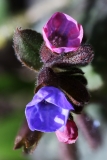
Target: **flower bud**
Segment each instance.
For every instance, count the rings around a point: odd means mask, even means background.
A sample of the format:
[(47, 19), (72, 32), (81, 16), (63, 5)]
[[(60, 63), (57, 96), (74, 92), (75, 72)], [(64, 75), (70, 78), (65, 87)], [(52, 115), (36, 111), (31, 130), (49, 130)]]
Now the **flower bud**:
[(60, 142), (63, 142), (69, 144), (75, 143), (76, 139), (77, 141), (78, 134), (78, 130), (76, 125), (74, 121), (70, 120), (68, 120), (66, 126), (65, 126), (63, 131), (58, 130), (58, 131), (55, 132), (57, 137)]

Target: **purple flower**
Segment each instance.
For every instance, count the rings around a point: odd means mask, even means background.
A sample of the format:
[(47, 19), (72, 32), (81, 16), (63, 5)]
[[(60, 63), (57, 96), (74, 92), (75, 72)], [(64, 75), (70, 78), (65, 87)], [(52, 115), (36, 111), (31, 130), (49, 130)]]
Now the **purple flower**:
[(60, 53), (72, 51), (75, 51), (79, 47), (82, 40), (83, 34), (83, 29), (81, 25), (77, 23), (77, 21), (73, 19), (73, 18), (66, 14), (58, 12), (54, 13), (47, 23), (43, 28), (43, 37), (47, 47), (53, 52)]
[(34, 96), (31, 102), (27, 104), (25, 111), (25, 113), (29, 128), (33, 131), (36, 130), (44, 132), (53, 132), (58, 130), (64, 127), (66, 124), (68, 117), (70, 109), (71, 110), (73, 110), (73, 106), (69, 103), (65, 96), (63, 92), (62, 92), (57, 88), (50, 86), (44, 86), (46, 87), (42, 87)]

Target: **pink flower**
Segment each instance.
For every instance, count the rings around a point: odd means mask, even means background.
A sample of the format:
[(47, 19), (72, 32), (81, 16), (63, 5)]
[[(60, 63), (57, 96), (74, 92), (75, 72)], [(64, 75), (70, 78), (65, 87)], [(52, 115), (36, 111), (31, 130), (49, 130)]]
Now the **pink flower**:
[(74, 121), (70, 120), (68, 120), (66, 126), (65, 126), (63, 131), (58, 130), (55, 132), (57, 137), (60, 142), (63, 142), (69, 144), (75, 143), (76, 139), (77, 141), (78, 135), (78, 130), (76, 125)]
[(43, 37), (47, 47), (53, 52), (60, 53), (66, 52), (73, 51), (77, 50), (81, 43), (83, 36), (83, 30), (82, 25), (78, 24), (76, 20), (73, 19), (73, 18), (66, 14), (58, 12), (54, 13), (47, 23), (43, 28)]

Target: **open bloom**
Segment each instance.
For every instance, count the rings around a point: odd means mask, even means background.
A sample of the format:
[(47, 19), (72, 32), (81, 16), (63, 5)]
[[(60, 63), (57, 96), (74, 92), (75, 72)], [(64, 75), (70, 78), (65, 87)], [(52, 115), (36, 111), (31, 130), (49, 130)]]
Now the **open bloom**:
[(52, 15), (52, 16), (47, 23), (43, 28), (43, 37), (47, 47), (53, 52), (60, 53), (72, 51), (75, 51), (79, 47), (82, 40), (83, 34), (83, 29), (81, 25), (77, 23), (77, 21), (68, 15), (63, 13), (57, 12), (56, 13)]
[(78, 129), (74, 121), (68, 120), (66, 126), (65, 126), (63, 131), (62, 131), (59, 130), (55, 132), (57, 137), (60, 142), (63, 142), (69, 144), (75, 143), (76, 139), (77, 141), (78, 133)]
[(31, 102), (27, 104), (25, 111), (25, 113), (29, 128), (33, 131), (36, 130), (44, 132), (53, 132), (58, 130), (64, 127), (66, 124), (68, 117), (70, 109), (71, 110), (73, 110), (73, 106), (69, 103), (65, 96), (63, 92), (62, 92), (57, 88), (50, 86), (44, 86), (46, 87), (42, 87), (34, 96)]

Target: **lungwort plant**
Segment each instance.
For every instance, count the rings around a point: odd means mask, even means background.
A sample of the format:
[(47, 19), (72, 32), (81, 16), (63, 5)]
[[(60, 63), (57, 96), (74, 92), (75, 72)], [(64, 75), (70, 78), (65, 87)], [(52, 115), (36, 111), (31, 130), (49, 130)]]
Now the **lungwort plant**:
[[(74, 143), (77, 139), (78, 135), (78, 130), (76, 125), (73, 119), (73, 113), (77, 114), (82, 112), (84, 105), (88, 103), (90, 96), (86, 88), (87, 82), (83, 72), (79, 67), (87, 65), (92, 61), (94, 56), (92, 47), (87, 44), (81, 45), (82, 40), (83, 36), (83, 30), (82, 25), (78, 24), (78, 22), (68, 15), (63, 13), (58, 12), (52, 15), (52, 16), (44, 26), (43, 29), (43, 36), (35, 31), (28, 29), (22, 30), (21, 28), (17, 28), (14, 35), (14, 47), (17, 58), (26, 66), (38, 73), (36, 83), (37, 85), (34, 94), (33, 99), (26, 106), (25, 111), (26, 121), (19, 132), (16, 138), (15, 143), (15, 149), (19, 148), (24, 146), (24, 152), (30, 152), (34, 149), (44, 132), (55, 132), (56, 135), (59, 141), (70, 144)], [(22, 138), (18, 139), (19, 135)]]

